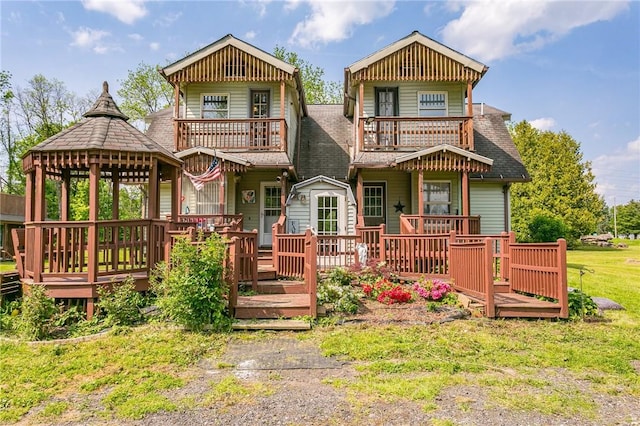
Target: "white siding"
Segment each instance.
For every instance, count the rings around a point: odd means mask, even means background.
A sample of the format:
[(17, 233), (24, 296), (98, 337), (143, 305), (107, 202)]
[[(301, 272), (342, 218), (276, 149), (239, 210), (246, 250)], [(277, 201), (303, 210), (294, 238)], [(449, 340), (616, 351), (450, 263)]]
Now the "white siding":
[(171, 182), (160, 182), (160, 219), (164, 219), (171, 214)]
[[(341, 234), (354, 235), (357, 216), (357, 212), (356, 205), (349, 202), (346, 189), (329, 184), (325, 182), (317, 182), (298, 190), (298, 194), (304, 195), (304, 201), (299, 200), (303, 197), (296, 199), (292, 199), (287, 207), (287, 218), (288, 222), (297, 221), (299, 228), (299, 233), (303, 232), (310, 226), (315, 226), (311, 221), (311, 217), (312, 195), (322, 191), (333, 191), (341, 194), (344, 198), (344, 205), (346, 217), (345, 226), (345, 231), (341, 230)], [(289, 230), (290, 223), (286, 223)]]
[(481, 215), (481, 234), (498, 234), (506, 230), (505, 228), (504, 201), (503, 184), (499, 183), (493, 183), (471, 182), (470, 187), (470, 211), (471, 215)]

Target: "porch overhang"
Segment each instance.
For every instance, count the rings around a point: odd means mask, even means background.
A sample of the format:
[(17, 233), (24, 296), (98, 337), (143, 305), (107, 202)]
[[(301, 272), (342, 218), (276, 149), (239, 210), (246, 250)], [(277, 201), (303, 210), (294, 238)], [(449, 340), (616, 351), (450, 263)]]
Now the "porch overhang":
[(322, 175), (320, 175), (313, 178), (294, 184), (291, 188), (288, 196), (286, 201), (286, 205), (290, 205), (290, 203), (296, 196), (299, 190), (307, 186), (312, 185), (318, 182), (323, 182), (342, 189), (346, 190), (348, 201), (352, 204), (356, 204), (356, 201), (352, 191), (351, 187), (348, 183), (342, 182), (332, 178)]
[[(210, 148), (202, 147), (193, 147), (175, 154), (177, 157), (185, 160), (185, 166), (196, 166), (191, 161), (187, 161), (188, 158), (193, 157), (206, 156), (212, 159), (217, 158), (221, 160), (221, 167), (224, 172), (245, 172), (249, 167), (253, 166), (253, 163), (232, 154)], [(207, 166), (211, 161), (207, 158)]]
[(395, 160), (389, 163), (389, 167), (395, 167), (401, 170), (445, 171), (478, 173), (489, 172), (493, 164), (493, 160), (489, 158), (473, 153), (451, 145), (439, 145), (419, 151), (398, 156)]

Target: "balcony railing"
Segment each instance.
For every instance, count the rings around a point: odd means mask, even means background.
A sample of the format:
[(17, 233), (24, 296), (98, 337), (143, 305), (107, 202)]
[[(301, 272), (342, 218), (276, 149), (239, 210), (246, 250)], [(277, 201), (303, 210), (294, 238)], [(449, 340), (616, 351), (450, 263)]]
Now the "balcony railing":
[(444, 144), (455, 146), (463, 149), (474, 150), (473, 135), (473, 123), (471, 117), (370, 117), (360, 119), (359, 123), (360, 145), (361, 150), (368, 151), (402, 149), (422, 149)]
[(453, 230), (459, 233), (468, 234), (480, 234), (480, 216), (444, 215), (410, 215), (402, 214), (400, 217), (401, 234), (435, 234), (448, 233)]
[(199, 147), (241, 150), (267, 150), (286, 151), (287, 131), (287, 125), (285, 120), (280, 118), (252, 118), (248, 119), (174, 119), (178, 152), (194, 147)]

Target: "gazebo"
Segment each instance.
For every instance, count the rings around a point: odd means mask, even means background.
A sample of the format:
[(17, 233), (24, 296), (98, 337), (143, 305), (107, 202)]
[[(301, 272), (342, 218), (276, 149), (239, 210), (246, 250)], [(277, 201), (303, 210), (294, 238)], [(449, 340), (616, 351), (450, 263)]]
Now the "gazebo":
[[(23, 254), (18, 257), (18, 266), (24, 285), (44, 285), (50, 297), (70, 299), (85, 299), (88, 318), (92, 316), (97, 286), (123, 280), (130, 275), (134, 277), (138, 290), (148, 288), (149, 273), (156, 263), (164, 258), (164, 246), (171, 221), (175, 221), (179, 212), (179, 198), (180, 173), (182, 161), (127, 122), (128, 117), (121, 112), (108, 91), (108, 84), (104, 81), (102, 94), (80, 122), (47, 139), (27, 152), (23, 158), (23, 168), (26, 178), (25, 230)], [(119, 220), (119, 185), (128, 184), (146, 184), (148, 188), (148, 201), (145, 218), (134, 220)], [(89, 180), (89, 220), (73, 221), (69, 216), (72, 179)], [(60, 221), (46, 220), (45, 187), (47, 179), (59, 181)], [(111, 182), (113, 200), (109, 220), (99, 220), (99, 182), (103, 178)], [(159, 213), (159, 181), (171, 181), (171, 220), (161, 220)]]

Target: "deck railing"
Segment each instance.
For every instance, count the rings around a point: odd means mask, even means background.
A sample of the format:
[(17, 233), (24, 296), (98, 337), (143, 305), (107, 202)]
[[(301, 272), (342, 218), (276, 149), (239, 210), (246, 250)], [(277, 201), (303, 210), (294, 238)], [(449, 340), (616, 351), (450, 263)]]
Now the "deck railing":
[(366, 244), (367, 248), (367, 255), (368, 259), (381, 259), (381, 235), (384, 235), (386, 231), (386, 226), (382, 224), (378, 226), (356, 226), (356, 234), (358, 237), (358, 242)]
[(199, 147), (238, 150), (266, 150), (287, 151), (287, 124), (284, 118), (247, 118), (245, 119), (174, 119), (177, 138), (176, 149), (180, 151), (195, 147)]
[(453, 230), (461, 234), (480, 234), (480, 216), (444, 215), (412, 215), (400, 214), (400, 228), (402, 234), (436, 234), (447, 233)]
[(555, 243), (523, 244), (510, 244), (510, 278), (511, 290), (556, 299), (562, 308), (560, 316), (564, 318), (568, 317), (568, 301), (566, 251), (566, 243), (565, 239), (560, 239)]
[(486, 238), (484, 241), (468, 242), (457, 242), (451, 243), (450, 250), (450, 259), (452, 266), (450, 269), (452, 282), (454, 289), (474, 297), (484, 300), (486, 304), (485, 309), (485, 315), (488, 317), (495, 317), (494, 293), (492, 262), (493, 255), (492, 242), (490, 238)]
[(465, 243), (474, 242), (482, 242), (487, 238), (489, 238), (491, 242), (492, 252), (492, 267), (494, 279), (505, 282), (509, 280), (510, 264), (510, 246), (515, 243), (515, 234), (513, 231), (508, 233), (504, 232), (499, 235), (458, 235), (454, 233), (452, 239), (453, 241)]
[(243, 230), (243, 214), (188, 214), (186, 215), (178, 215), (178, 220), (175, 224), (175, 230), (185, 230), (190, 227), (202, 228), (202, 229), (214, 231), (221, 231), (226, 227), (230, 227), (234, 230)]
[(317, 253), (318, 241), (316, 236), (312, 234), (311, 230), (307, 230), (305, 234), (304, 250), (305, 254), (304, 261), (304, 273), (303, 277), (309, 298), (310, 306), (309, 311), (309, 315), (315, 318), (317, 314)]
[(29, 222), (25, 227), (25, 252), (30, 254), (24, 258), (24, 276), (34, 279), (34, 282), (41, 282), (49, 278), (77, 278), (91, 282), (95, 282), (99, 276), (107, 276), (140, 272), (147, 272), (158, 262), (164, 259), (164, 240), (169, 221), (146, 220), (119, 220), (63, 222), (59, 221)]
[(358, 235), (317, 235), (317, 263), (319, 271), (324, 271), (338, 267), (346, 268), (355, 265), (358, 261), (356, 246), (358, 239)]
[(235, 231), (230, 228), (226, 228), (219, 233), (222, 237), (229, 241), (233, 240), (237, 240), (237, 257), (234, 263), (234, 268), (238, 268), (237, 275), (240, 282), (251, 282), (253, 291), (257, 291), (258, 267), (258, 230), (248, 231)]
[(360, 136), (359, 147), (365, 151), (399, 149), (422, 149), (444, 144), (455, 146), (463, 149), (474, 150), (473, 133), (473, 123), (471, 117), (386, 117), (378, 116), (376, 117), (361, 118), (359, 122)]
[(450, 234), (430, 235), (382, 235), (380, 237), (380, 260), (386, 263), (389, 268), (398, 273), (408, 275), (424, 275), (445, 277), (449, 275), (449, 247)]
[(277, 250), (272, 252), (273, 259), (275, 266), (276, 272), (278, 276), (299, 279), (303, 279), (304, 275), (305, 249), (305, 234), (277, 234)]

